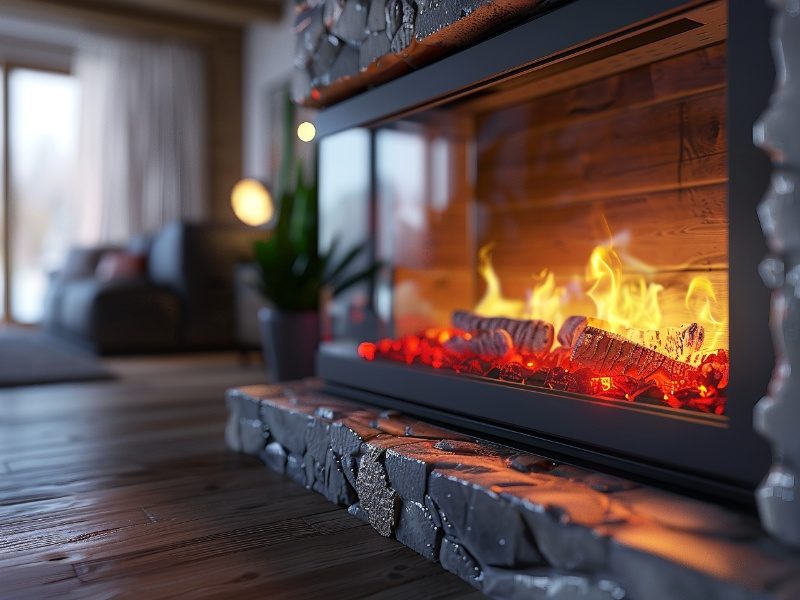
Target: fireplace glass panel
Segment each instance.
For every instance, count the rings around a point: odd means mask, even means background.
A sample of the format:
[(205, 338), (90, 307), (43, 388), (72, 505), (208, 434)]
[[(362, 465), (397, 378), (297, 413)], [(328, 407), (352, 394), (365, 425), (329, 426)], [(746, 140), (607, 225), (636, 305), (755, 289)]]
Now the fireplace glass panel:
[[(374, 232), (374, 256), (385, 265), (380, 277), (360, 293), (332, 304), (347, 325), (333, 328), (336, 335), (356, 339), (363, 360), (386, 360), (558, 392), (616, 402), (635, 402), (672, 410), (691, 410), (724, 420), (728, 375), (728, 245), (725, 12), (723, 2), (703, 7), (671, 35), (600, 58), (566, 61), (495, 85), (450, 102), (369, 129), (373, 179), (372, 199), (361, 204)], [(364, 321), (363, 303), (371, 290), (374, 309), (366, 320), (376, 326), (369, 331), (352, 325), (352, 314)]]

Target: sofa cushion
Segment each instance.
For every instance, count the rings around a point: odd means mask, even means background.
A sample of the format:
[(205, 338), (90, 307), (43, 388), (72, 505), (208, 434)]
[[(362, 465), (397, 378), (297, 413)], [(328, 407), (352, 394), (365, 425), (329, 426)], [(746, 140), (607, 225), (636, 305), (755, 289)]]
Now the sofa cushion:
[(90, 278), (94, 276), (96, 270), (101, 257), (110, 252), (112, 252), (117, 249), (113, 247), (75, 247), (70, 250), (62, 267), (58, 272), (56, 276), (60, 281), (68, 281), (83, 278)]
[(104, 253), (98, 263), (95, 273), (96, 279), (103, 282), (119, 279), (131, 279), (144, 277), (146, 270), (146, 258), (144, 255), (121, 250)]
[(79, 280), (65, 285), (62, 292), (60, 329), (72, 335), (81, 337), (91, 342), (99, 352), (106, 353), (173, 350), (179, 343), (180, 308), (178, 299), (171, 291), (152, 286), (143, 278), (102, 282), (95, 280)]

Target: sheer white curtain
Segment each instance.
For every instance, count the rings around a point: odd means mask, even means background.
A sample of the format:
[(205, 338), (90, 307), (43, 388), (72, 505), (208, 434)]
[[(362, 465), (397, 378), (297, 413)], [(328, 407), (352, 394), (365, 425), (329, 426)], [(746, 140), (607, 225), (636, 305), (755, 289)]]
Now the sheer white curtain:
[(205, 60), (201, 50), (171, 42), (94, 38), (76, 51), (75, 72), (81, 83), (80, 175), (76, 211), (76, 237), (84, 243), (122, 242), (137, 234), (155, 231), (164, 224), (174, 219), (199, 220), (207, 216), (207, 85)]

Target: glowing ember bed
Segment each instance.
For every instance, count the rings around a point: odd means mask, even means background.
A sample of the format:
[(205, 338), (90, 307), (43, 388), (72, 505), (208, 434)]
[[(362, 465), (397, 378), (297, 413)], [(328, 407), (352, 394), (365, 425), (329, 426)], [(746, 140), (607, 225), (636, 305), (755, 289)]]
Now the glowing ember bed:
[[(571, 4), (436, 64), (326, 110), (318, 119), (321, 243), (324, 247), (343, 237), (366, 240), (385, 267), (376, 282), (337, 299), (330, 307), (327, 342), (320, 351), (318, 372), (331, 391), (557, 453), (747, 502), (769, 463), (768, 447), (752, 430), (752, 407), (763, 396), (774, 362), (768, 328), (769, 293), (760, 280), (757, 267), (765, 251), (756, 208), (770, 174), (767, 162), (752, 145), (752, 125), (766, 103), (771, 78), (764, 11), (753, 17), (743, 8), (729, 14), (727, 2), (629, 2), (612, 11), (579, 3), (596, 16), (571, 21)], [(542, 31), (569, 31), (562, 36), (541, 36)]]

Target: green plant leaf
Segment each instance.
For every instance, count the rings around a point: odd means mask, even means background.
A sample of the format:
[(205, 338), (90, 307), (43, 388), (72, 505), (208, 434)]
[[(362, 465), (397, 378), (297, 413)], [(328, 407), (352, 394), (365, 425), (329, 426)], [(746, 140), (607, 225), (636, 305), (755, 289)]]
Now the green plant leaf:
[[(335, 281), (359, 255), (367, 249), (369, 243), (364, 243), (355, 246), (343, 256), (341, 260), (328, 272), (325, 279), (326, 283), (334, 283)], [(335, 249), (332, 244), (332, 248), (327, 255), (332, 259)]]
[(333, 287), (333, 295), (335, 296), (354, 285), (363, 281), (371, 280), (380, 269), (383, 266), (379, 263), (375, 263), (341, 281)]

